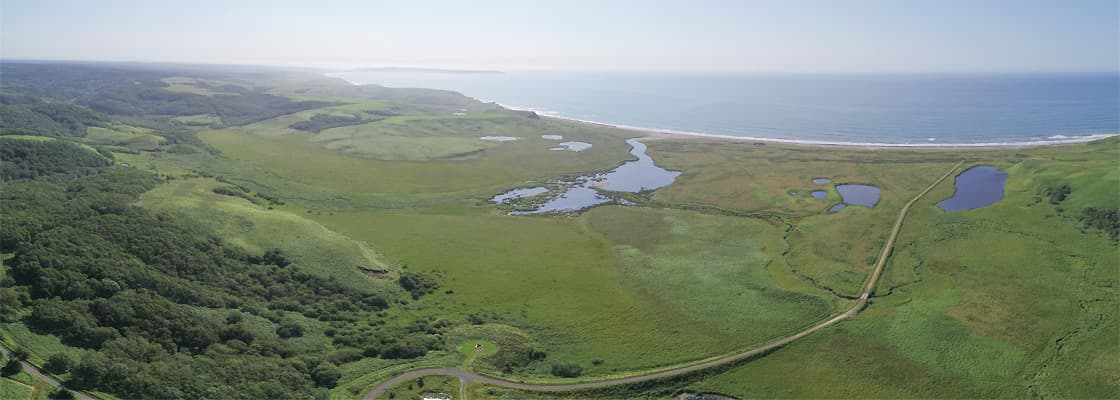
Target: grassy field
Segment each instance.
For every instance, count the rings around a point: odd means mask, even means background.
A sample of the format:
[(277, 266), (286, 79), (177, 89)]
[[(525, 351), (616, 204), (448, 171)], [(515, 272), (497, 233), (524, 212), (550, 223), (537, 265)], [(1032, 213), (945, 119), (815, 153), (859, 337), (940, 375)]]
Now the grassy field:
[(153, 150), (159, 147), (162, 143), (166, 141), (163, 137), (151, 134), (151, 130), (146, 128), (135, 127), (122, 124), (114, 124), (107, 128), (97, 127), (88, 127), (84, 142), (96, 145), (114, 145), (125, 146), (140, 150)]
[(403, 383), (387, 392), (386, 397), (394, 399), (418, 399), (425, 398), (456, 399), (460, 398), (459, 378), (441, 376), (421, 378)]
[[(933, 204), (953, 194), (951, 181), (939, 186), (913, 208), (873, 302), (863, 314), (750, 363), (674, 383), (674, 390), (721, 393), (741, 397), (1110, 397), (1120, 388), (1116, 243), (1095, 230), (1082, 227), (1075, 217), (1084, 207), (1117, 207), (1119, 140), (1039, 149), (950, 150), (885, 150), (774, 145), (705, 140), (649, 140), (649, 153), (660, 166), (683, 172), (674, 184), (641, 198), (644, 207), (601, 206), (577, 216), (507, 217), (485, 201), (494, 194), (571, 175), (607, 170), (630, 158), (624, 139), (638, 133), (530, 117), (438, 92), (330, 85), (296, 90), (293, 82), (278, 82), (272, 91), (299, 100), (329, 101), (335, 104), (227, 129), (196, 127), (207, 147), (176, 144), (117, 156), (117, 160), (172, 178), (142, 197), (139, 206), (184, 216), (227, 241), (257, 253), (279, 246), (307, 270), (373, 291), (395, 290), (394, 274), (405, 269), (437, 276), (441, 285), (435, 292), (387, 311), (393, 323), (435, 319), (454, 321), (443, 349), (416, 360), (365, 359), (341, 365), (343, 377), (331, 397), (351, 398), (394, 374), (414, 367), (462, 365), (497, 376), (510, 353), (534, 349), (548, 354), (515, 376), (546, 381), (553, 362), (578, 363), (585, 378), (623, 375), (724, 354), (789, 334), (842, 309), (863, 283), (900, 207), (954, 164), (992, 165), (1011, 173), (1004, 200), (991, 207), (947, 214)], [(874, 208), (851, 207), (834, 214), (826, 210), (840, 200), (836, 184), (861, 183), (881, 187), (882, 198)], [(357, 117), (363, 123), (310, 133), (290, 127), (320, 114)], [(4, 332), (41, 358), (65, 349), (10, 326)], [(429, 379), (393, 389), (400, 399), (429, 390), (458, 392), (458, 380)], [(539, 138), (553, 134), (594, 145), (579, 153), (547, 151), (555, 142)], [(1070, 184), (1071, 196), (1057, 207), (1037, 198), (1045, 186)], [(331, 347), (321, 324), (300, 320), (308, 329), (304, 345)], [(472, 385), (471, 392), (483, 397), (521, 397), (525, 394)], [(93, 131), (89, 143), (102, 143), (128, 131)], [(473, 354), (473, 340), (494, 344), (495, 353)], [(518, 137), (522, 140), (498, 143), (478, 140), (487, 135)], [(385, 276), (370, 276), (357, 266), (389, 269)], [(812, 199), (811, 190), (826, 190), (827, 199)], [(226, 188), (245, 195), (221, 195), (215, 189)], [(617, 398), (649, 394), (638, 388)], [(831, 178), (826, 185), (812, 183), (815, 177)], [(257, 193), (285, 202), (272, 205)]]
[(33, 377), (25, 372), (21, 372), (12, 376), (0, 378), (0, 399), (11, 400), (46, 400), (53, 389), (49, 384)]
[[(262, 254), (268, 250), (276, 248), (284, 249), (303, 270), (326, 277), (334, 277), (340, 282), (364, 289), (387, 290), (385, 281), (394, 277), (394, 273), (385, 273), (383, 277), (370, 277), (363, 273), (362, 265), (369, 270), (392, 270), (390, 263), (367, 244), (336, 233), (302, 215), (297, 208), (289, 207), (274, 208), (258, 198), (245, 194), (247, 198), (216, 194), (214, 188), (224, 188), (239, 192), (241, 191), (229, 185), (207, 178), (185, 178), (172, 181), (144, 194), (139, 204), (150, 209), (180, 214), (188, 220), (197, 222), (203, 228), (213, 232), (226, 241), (239, 246), (253, 254)], [(256, 200), (262, 204), (255, 203), (249, 199)]]
[[(1084, 230), (1069, 214), (1086, 206), (1115, 207), (1117, 199), (1117, 141), (1113, 139), (1094, 144), (1019, 151), (966, 152), (974, 164), (995, 165), (1011, 172), (1003, 201), (991, 206), (965, 212), (943, 212), (934, 203), (952, 195), (952, 185), (941, 185), (914, 208), (903, 231), (878, 298), (860, 317), (741, 368), (694, 383), (690, 389), (747, 397), (1112, 397), (1120, 384), (1116, 297), (1118, 263), (1116, 244), (1098, 232)], [(1043, 184), (1062, 183), (1073, 186), (1064, 216), (1054, 206), (1036, 199)]]

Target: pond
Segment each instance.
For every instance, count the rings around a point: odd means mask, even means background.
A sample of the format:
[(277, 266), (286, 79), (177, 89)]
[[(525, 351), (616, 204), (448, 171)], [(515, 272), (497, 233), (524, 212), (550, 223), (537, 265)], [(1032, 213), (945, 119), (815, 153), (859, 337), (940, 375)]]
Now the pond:
[(812, 197), (818, 199), (823, 199), (827, 197), (827, 192), (825, 191), (820, 190), (816, 190), (811, 192)]
[(495, 203), (502, 203), (512, 199), (534, 196), (548, 191), (548, 189), (544, 187), (534, 187), (530, 188), (523, 188), (511, 190), (493, 197), (491, 201)]
[(867, 207), (874, 207), (877, 203), (880, 197), (880, 189), (874, 186), (859, 184), (842, 184), (835, 187), (840, 194), (843, 203), (849, 205), (855, 205)]
[(568, 142), (562, 142), (558, 144), (564, 147), (555, 147), (549, 149), (551, 150), (562, 150), (570, 151), (579, 152), (587, 149), (592, 147), (592, 144), (583, 142), (572, 141)]
[(838, 212), (846, 208), (848, 206), (844, 203), (840, 203), (833, 206), (829, 209), (829, 212)]
[(957, 176), (955, 183), (956, 190), (953, 197), (939, 202), (938, 206), (947, 211), (963, 211), (988, 206), (1000, 201), (1003, 197), (1005, 184), (1009, 174), (990, 166), (978, 166), (969, 169)]
[(514, 215), (533, 214), (566, 211), (578, 211), (592, 206), (611, 202), (611, 198), (601, 195), (596, 189), (634, 193), (664, 187), (672, 183), (681, 172), (667, 170), (655, 165), (653, 161), (645, 152), (647, 146), (636, 139), (630, 139), (626, 142), (632, 146), (630, 153), (638, 158), (638, 160), (628, 161), (615, 169), (605, 173), (580, 177), (569, 183), (571, 185), (561, 195), (546, 202), (535, 210), (510, 213)]
[(543, 139), (552, 140), (562, 140), (564, 136), (560, 135), (543, 135), (541, 136)]
[(825, 184), (830, 183), (831, 180), (828, 178), (815, 178), (811, 181), (816, 184)]
[(480, 140), (489, 141), (495, 141), (499, 142), (514, 141), (519, 140), (519, 137), (505, 136), (484, 136), (479, 138)]

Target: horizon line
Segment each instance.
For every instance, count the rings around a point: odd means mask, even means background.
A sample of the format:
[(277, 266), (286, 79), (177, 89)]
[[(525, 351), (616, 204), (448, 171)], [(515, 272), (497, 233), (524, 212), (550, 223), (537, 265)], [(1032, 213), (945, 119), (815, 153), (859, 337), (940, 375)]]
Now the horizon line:
[(1085, 70), (869, 70), (756, 70), (711, 68), (705, 69), (661, 68), (645, 68), (618, 66), (543, 66), (458, 64), (372, 63), (350, 62), (324, 63), (250, 61), (148, 60), (90, 59), (34, 58), (4, 57), (0, 55), (0, 63), (10, 62), (23, 63), (60, 63), (178, 65), (228, 67), (262, 67), (284, 69), (309, 70), (331, 73), (364, 72), (361, 70), (391, 69), (469, 72), (606, 72), (629, 73), (699, 73), (722, 74), (799, 75), (986, 75), (1005, 74), (1012, 75), (1043, 74), (1066, 75), (1077, 74), (1081, 75), (1120, 74), (1120, 69), (1112, 70), (1089, 69)]

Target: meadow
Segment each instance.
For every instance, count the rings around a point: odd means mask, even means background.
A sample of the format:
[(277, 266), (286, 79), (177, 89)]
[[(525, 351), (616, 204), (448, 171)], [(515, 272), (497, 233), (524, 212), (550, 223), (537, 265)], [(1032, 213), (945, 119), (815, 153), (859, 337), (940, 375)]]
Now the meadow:
[[(394, 359), (350, 354), (336, 357), (341, 378), (329, 389), (332, 398), (356, 398), (380, 382), (406, 370), (436, 366), (459, 367), (516, 380), (565, 382), (631, 375), (740, 351), (789, 334), (847, 309), (865, 281), (901, 206), (955, 164), (994, 166), (1011, 173), (1003, 201), (980, 209), (949, 213), (934, 204), (954, 194), (951, 180), (936, 187), (913, 208), (871, 303), (862, 314), (752, 361), (667, 382), (593, 393), (591, 397), (663, 397), (691, 391), (742, 397), (1108, 397), (1120, 389), (1116, 242), (1078, 218), (1086, 208), (1116, 209), (1120, 183), (1118, 140), (1042, 148), (954, 149), (875, 149), (798, 146), (690, 138), (650, 137), (647, 152), (659, 166), (682, 173), (672, 185), (653, 192), (625, 195), (634, 205), (604, 205), (573, 215), (509, 216), (487, 200), (509, 189), (547, 184), (561, 178), (608, 170), (632, 158), (624, 139), (644, 134), (599, 125), (572, 123), (504, 109), (447, 92), (352, 85), (320, 77), (284, 74), (259, 83), (269, 92), (310, 107), (233, 126), (205, 113), (166, 117), (169, 128), (151, 129), (123, 123), (88, 128), (80, 142), (114, 153), (115, 162), (159, 176), (160, 184), (140, 196), (137, 206), (181, 221), (251, 255), (279, 249), (305, 272), (359, 292), (393, 299), (390, 308), (362, 315), (370, 331), (386, 325), (441, 339), (423, 356)], [(276, 321), (247, 315), (242, 325), (259, 337), (332, 354), (345, 348), (333, 339), (343, 325), (278, 310)], [(2, 325), (3, 341), (27, 347), (39, 363), (52, 353), (81, 351), (15, 322)], [(243, 80), (163, 79), (169, 91), (212, 97), (234, 96)], [(882, 196), (873, 208), (852, 206), (833, 214), (827, 209), (841, 200), (836, 184), (859, 183), (880, 187)], [(459, 395), (457, 379), (427, 378), (392, 389), (398, 399), (430, 391)], [(472, 384), (468, 391), (474, 398), (589, 397), (588, 393), (537, 394)], [(556, 142), (540, 136), (557, 135), (594, 145), (583, 152), (548, 151)], [(437, 287), (417, 295), (398, 283), (404, 275), (430, 278)], [(278, 320), (298, 322), (303, 336), (278, 338)], [(198, 141), (159, 140), (172, 128), (185, 130)], [(1045, 191), (1065, 184), (1072, 190), (1055, 205)], [(216, 319), (234, 310), (196, 307), (192, 311)], [(480, 136), (515, 136), (511, 142), (482, 141)], [(812, 190), (826, 191), (826, 199), (811, 198)]]
[[(654, 193), (650, 201), (662, 208), (599, 207), (576, 218), (498, 216), (481, 200), (502, 190), (569, 174), (602, 170), (626, 159), (621, 141), (628, 133), (497, 114), (491, 111), (474, 118), (455, 115), (392, 119), (326, 130), (315, 135), (277, 130), (278, 121), (266, 121), (243, 128), (205, 131), (201, 137), (229, 158), (279, 177), (354, 199), (371, 193), (411, 205), (402, 209), (319, 206), (308, 216), (323, 226), (369, 244), (399, 264), (441, 276), (443, 288), (402, 313), (401, 319), (432, 315), (463, 320), (474, 314), (488, 313), (489, 321), (523, 332), (549, 359), (580, 363), (585, 377), (614, 376), (723, 354), (788, 333), (831, 314), (862, 285), (899, 206), (959, 160), (1014, 170), (1035, 163), (1062, 164), (1049, 153), (1083, 157), (1073, 146), (1052, 149), (936, 150), (839, 149), (680, 139), (650, 141), (650, 154), (663, 167), (684, 172), (675, 184)], [(930, 195), (905, 231), (881, 288), (886, 292), (866, 316), (807, 342), (853, 341), (835, 354), (838, 361), (868, 353), (886, 369), (901, 363), (943, 374), (949, 382), (962, 376), (978, 381), (953, 393), (870, 378), (865, 373), (845, 372), (866, 380), (848, 380), (854, 397), (860, 382), (874, 382), (883, 395), (986, 395), (1023, 393), (1025, 379), (1029, 358), (1053, 337), (1036, 335), (1036, 346), (1026, 348), (973, 331), (992, 324), (959, 322), (950, 312), (992, 302), (972, 297), (1014, 259), (947, 281), (933, 276), (929, 258), (908, 235), (926, 229), (927, 214), (957, 216), (928, 208), (953, 188), (946, 184)], [(842, 392), (810, 392), (811, 388), (840, 390), (835, 384), (797, 385), (804, 392), (766, 392), (737, 378), (757, 372), (754, 366), (804, 351), (784, 350), (761, 361), (691, 384), (688, 389), (744, 396), (808, 396)], [(825, 210), (840, 200), (835, 184), (864, 183), (879, 187), (883, 196), (874, 208), (850, 207), (836, 214)], [(560, 134), (596, 145), (586, 154), (540, 151), (539, 134)], [(1107, 193), (1117, 184), (1099, 179), (1104, 168), (1081, 165), (1094, 191)], [(548, 380), (548, 363), (537, 363), (517, 376)], [(483, 135), (520, 136), (521, 141), (494, 143), (474, 140)], [(1043, 248), (1009, 237), (1007, 247)], [(929, 298), (894, 300), (911, 292), (929, 293)], [(1096, 157), (1108, 160), (1108, 145), (1097, 145)], [(1023, 260), (1038, 260), (1039, 254), (1008, 252)], [(843, 363), (813, 369), (837, 374)], [(1005, 287), (1021, 296), (1039, 288)], [(975, 246), (974, 253), (988, 247), (979, 240), (962, 240)], [(809, 197), (811, 190), (826, 190), (826, 200)], [(922, 343), (920, 332), (947, 332), (928, 336), (934, 342)], [(905, 304), (894, 314), (886, 310), (893, 301)], [(976, 319), (979, 313), (958, 312), (957, 318)], [(815, 177), (831, 178), (829, 185), (813, 184)], [(1065, 322), (1057, 321), (1042, 332), (1052, 333)], [(795, 373), (766, 375), (798, 380)], [(1095, 248), (1098, 254), (1110, 245), (1106, 239)], [(1005, 235), (1007, 231), (995, 228), (987, 236)], [(1021, 188), (1033, 195), (1039, 187)], [(300, 153), (298, 160), (280, 155)], [(671, 209), (709, 210), (704, 213)]]

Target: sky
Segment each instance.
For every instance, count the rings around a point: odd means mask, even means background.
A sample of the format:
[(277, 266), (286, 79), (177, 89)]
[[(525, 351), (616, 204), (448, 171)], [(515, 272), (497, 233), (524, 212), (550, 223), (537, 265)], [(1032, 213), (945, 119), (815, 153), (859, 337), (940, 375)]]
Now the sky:
[(968, 0), (870, 0), (672, 1), (494, 0), (472, 1), (379, 0), (255, 1), (168, 0), (152, 1), (110, 0), (100, 1), (0, 0), (0, 59), (131, 61), (253, 64), (346, 68), (397, 66), (515, 70), (528, 69), (583, 70), (856, 73), (1116, 72), (1120, 70), (1120, 7), (1117, 0)]

